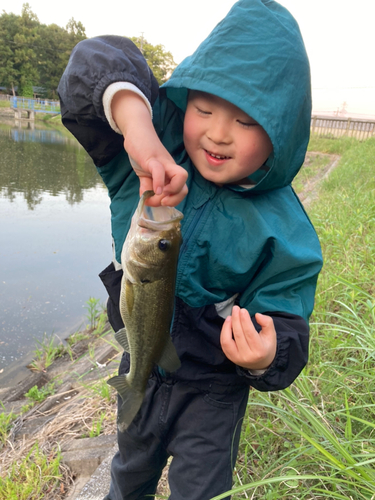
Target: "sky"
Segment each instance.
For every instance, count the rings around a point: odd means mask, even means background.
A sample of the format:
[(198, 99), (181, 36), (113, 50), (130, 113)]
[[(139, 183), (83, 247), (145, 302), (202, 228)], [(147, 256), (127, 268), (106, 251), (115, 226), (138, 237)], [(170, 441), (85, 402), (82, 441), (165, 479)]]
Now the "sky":
[[(293, 14), (300, 26), (310, 61), (312, 75), (313, 103), (314, 112), (339, 114), (339, 116), (358, 115), (375, 118), (375, 97), (374, 30), (375, 0), (278, 0)], [(234, 4), (234, 0), (191, 0), (184, 2), (180, 0), (110, 0), (95, 3), (87, 0), (64, 0), (57, 5), (49, 0), (28, 0), (29, 5), (41, 23), (48, 24), (54, 23), (64, 27), (72, 17), (84, 25), (88, 37), (106, 34), (129, 36), (142, 36), (150, 43), (164, 45), (165, 49), (171, 52), (177, 64), (192, 53)], [(24, 0), (14, 0), (7, 2), (0, 0), (0, 11), (20, 15)]]

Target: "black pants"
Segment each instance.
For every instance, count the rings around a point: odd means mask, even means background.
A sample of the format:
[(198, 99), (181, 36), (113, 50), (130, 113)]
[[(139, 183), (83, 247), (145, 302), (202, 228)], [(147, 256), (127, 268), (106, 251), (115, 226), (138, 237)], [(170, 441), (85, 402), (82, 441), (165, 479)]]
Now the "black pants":
[(248, 399), (248, 388), (229, 394), (204, 393), (181, 382), (172, 383), (160, 377), (154, 377), (149, 380), (145, 399), (139, 412), (125, 433), (118, 433), (119, 452), (113, 458), (111, 470), (112, 483), (107, 500), (136, 500), (153, 498), (160, 476), (169, 456), (173, 457), (169, 470), (170, 500), (207, 500), (230, 489), (232, 485), (232, 476), (238, 449), (242, 421)]
[[(237, 455), (242, 422), (248, 400), (248, 386), (234, 389), (222, 386), (203, 391), (184, 382), (176, 381), (172, 375), (162, 376), (156, 368), (148, 382), (144, 400), (140, 410), (126, 432), (118, 434), (119, 451), (113, 458), (111, 469), (111, 488), (106, 500), (146, 500), (154, 497), (158, 482), (169, 457), (173, 457), (169, 470), (170, 500), (208, 500), (231, 489), (233, 470)], [(110, 295), (107, 306), (109, 319), (115, 331), (123, 327), (118, 308), (119, 287), (122, 273), (110, 266), (100, 275)], [(128, 355), (123, 355), (119, 373), (127, 373), (129, 366)]]

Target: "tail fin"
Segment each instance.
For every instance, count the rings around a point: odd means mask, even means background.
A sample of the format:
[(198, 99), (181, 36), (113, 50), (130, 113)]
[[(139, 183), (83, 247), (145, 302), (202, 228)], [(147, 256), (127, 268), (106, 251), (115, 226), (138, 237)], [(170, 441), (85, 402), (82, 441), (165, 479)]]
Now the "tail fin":
[(118, 412), (117, 422), (119, 431), (124, 432), (133, 420), (141, 405), (144, 397), (144, 394), (133, 389), (131, 385), (128, 383), (126, 375), (121, 375), (110, 378), (107, 383), (115, 388), (118, 392), (122, 400), (122, 404)]

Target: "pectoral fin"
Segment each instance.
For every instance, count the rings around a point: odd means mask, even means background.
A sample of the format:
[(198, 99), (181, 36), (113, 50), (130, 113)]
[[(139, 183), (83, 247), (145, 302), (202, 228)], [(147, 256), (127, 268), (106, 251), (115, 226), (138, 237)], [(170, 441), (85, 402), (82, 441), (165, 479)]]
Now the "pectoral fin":
[(167, 343), (159, 360), (157, 364), (164, 370), (168, 372), (173, 372), (180, 368), (181, 363), (171, 339), (169, 336)]
[(127, 335), (126, 330), (127, 329), (123, 328), (116, 332), (115, 337), (116, 340), (124, 350), (125, 351), (129, 353), (130, 351), (128, 339)]

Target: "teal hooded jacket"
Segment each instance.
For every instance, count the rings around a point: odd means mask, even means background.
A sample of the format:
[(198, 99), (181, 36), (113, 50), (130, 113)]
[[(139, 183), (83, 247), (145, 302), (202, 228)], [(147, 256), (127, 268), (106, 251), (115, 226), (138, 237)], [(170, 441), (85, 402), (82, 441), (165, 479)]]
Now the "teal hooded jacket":
[[(322, 265), (320, 245), (314, 229), (291, 184), (303, 163), (309, 138), (311, 111), (310, 73), (308, 59), (297, 23), (286, 9), (272, 0), (239, 0), (190, 58), (186, 58), (176, 69), (166, 84), (159, 88), (142, 55), (130, 40), (122, 37), (104, 36), (80, 42), (74, 50), (59, 86), (63, 122), (88, 151), (108, 189), (110, 198), (115, 259), (119, 263), (123, 243), (130, 225), (130, 219), (139, 201), (139, 181), (123, 148), (123, 138), (110, 128), (103, 109), (103, 93), (112, 82), (127, 82), (136, 85), (152, 105), (154, 126), (161, 140), (176, 162), (187, 170), (189, 194), (177, 208), (183, 212), (182, 229), (183, 242), (180, 253), (176, 286), (176, 310), (171, 334), (182, 363), (175, 376), (179, 378), (233, 386), (248, 383), (261, 390), (273, 390), (288, 386), (306, 364), (308, 351), (308, 321), (313, 309), (317, 278)], [(203, 178), (195, 168), (185, 150), (183, 140), (183, 124), (189, 88), (214, 94), (238, 106), (261, 125), (271, 139), (273, 152), (262, 167), (250, 177), (251, 186), (227, 185), (219, 187)], [(278, 347), (275, 361), (263, 375), (255, 376), (231, 364), (221, 351), (219, 338), (223, 317), (234, 303), (246, 308), (253, 317), (256, 312), (268, 313), (273, 317), (277, 333)]]

